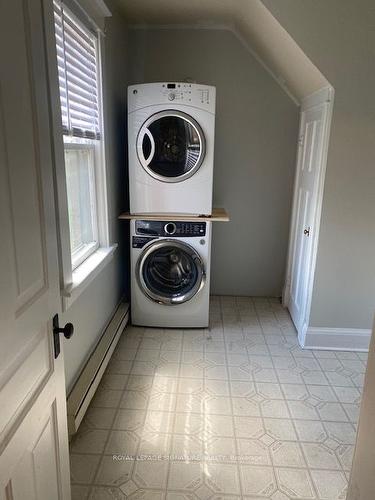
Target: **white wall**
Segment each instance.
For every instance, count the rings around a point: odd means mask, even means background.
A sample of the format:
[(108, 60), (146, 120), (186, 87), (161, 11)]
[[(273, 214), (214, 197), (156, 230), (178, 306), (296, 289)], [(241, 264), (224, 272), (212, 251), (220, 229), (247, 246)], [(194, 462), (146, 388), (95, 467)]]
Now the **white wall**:
[(120, 299), (126, 291), (126, 271), (124, 267), (127, 251), (127, 243), (126, 232), (117, 219), (120, 212), (126, 209), (127, 202), (126, 197), (125, 177), (126, 167), (126, 117), (127, 57), (128, 49), (126, 25), (123, 19), (111, 2), (106, 1), (113, 15), (106, 19), (106, 35), (104, 39), (103, 69), (104, 83), (104, 95), (106, 130), (106, 150), (108, 195), (111, 242), (120, 242), (120, 247), (117, 251), (113, 260), (101, 272), (64, 315), (60, 320), (61, 325), (70, 320), (74, 324), (75, 330), (74, 336), (64, 343), (65, 368), (68, 393), (97, 342), (104, 327), (107, 323)]
[(132, 83), (159, 81), (181, 81), (188, 77), (196, 81), (217, 86), (217, 109), (214, 178), (214, 203), (227, 209), (231, 217), (231, 223), (214, 224), (212, 255), (212, 292), (218, 294), (263, 295), (279, 296), (283, 287), (288, 236), (298, 128), (298, 108), (279, 86), (235, 36), (229, 30), (174, 29), (160, 29), (131, 30), (130, 34)]
[(373, 0), (303, 0), (262, 0), (266, 6), (296, 41), (335, 88), (335, 101), (327, 168), (318, 254), (311, 314), (311, 326), (324, 327), (337, 327), (371, 329), (375, 306), (375, 139), (375, 8)]

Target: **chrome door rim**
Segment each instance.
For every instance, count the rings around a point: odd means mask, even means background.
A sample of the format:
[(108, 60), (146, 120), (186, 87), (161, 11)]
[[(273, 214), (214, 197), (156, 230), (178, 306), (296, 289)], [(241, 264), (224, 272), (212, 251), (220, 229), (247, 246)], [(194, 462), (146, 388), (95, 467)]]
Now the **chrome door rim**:
[[(172, 239), (164, 239), (152, 243), (147, 247), (143, 251), (138, 259), (136, 267), (136, 277), (138, 285), (144, 294), (151, 300), (157, 303), (165, 305), (178, 305), (186, 302), (192, 299), (195, 295), (199, 293), (205, 284), (206, 280), (206, 273), (203, 261), (196, 250), (188, 244)], [(197, 267), (199, 276), (193, 288), (187, 293), (178, 297), (168, 297), (156, 293), (149, 289), (143, 277), (143, 269), (146, 258), (158, 249), (168, 246), (174, 246), (188, 253), (192, 258)]]
[[(196, 120), (186, 113), (174, 110), (167, 110), (158, 112), (152, 115), (144, 122), (137, 135), (136, 146), (138, 159), (146, 172), (154, 178), (160, 181), (170, 183), (182, 182), (195, 174), (200, 167), (204, 159), (206, 151), (206, 143), (204, 134), (202, 128)], [(146, 129), (148, 132), (148, 128), (155, 120), (169, 116), (173, 116), (181, 118), (191, 124), (195, 129), (199, 137), (201, 148), (198, 160), (192, 169), (179, 176), (171, 177), (163, 176), (158, 174), (151, 169), (146, 162), (143, 154), (142, 145), (144, 135), (147, 134)]]

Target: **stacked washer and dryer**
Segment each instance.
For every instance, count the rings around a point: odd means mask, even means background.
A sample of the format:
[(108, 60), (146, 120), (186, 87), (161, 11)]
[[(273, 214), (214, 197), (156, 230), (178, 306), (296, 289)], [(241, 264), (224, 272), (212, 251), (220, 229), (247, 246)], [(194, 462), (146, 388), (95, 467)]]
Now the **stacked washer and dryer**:
[(135, 84), (128, 87), (128, 128), (130, 211), (132, 218), (130, 222), (131, 270), (131, 312), (133, 325), (180, 328), (197, 327), (207, 327), (209, 319), (210, 259), (211, 249), (211, 221), (202, 221), (202, 216), (210, 216), (212, 212), (212, 197), (215, 117), (215, 87), (190, 83), (173, 83)]

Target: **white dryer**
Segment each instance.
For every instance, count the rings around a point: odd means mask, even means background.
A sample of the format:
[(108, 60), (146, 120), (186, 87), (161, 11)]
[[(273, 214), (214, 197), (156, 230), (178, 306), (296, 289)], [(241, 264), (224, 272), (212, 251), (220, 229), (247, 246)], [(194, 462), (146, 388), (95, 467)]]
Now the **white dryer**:
[(131, 310), (132, 324), (142, 326), (184, 328), (196, 327), (200, 328), (207, 327), (209, 322), (210, 255), (211, 243), (211, 222), (187, 222), (132, 220), (130, 225), (131, 231)]
[(152, 213), (201, 214), (210, 215), (212, 211), (212, 193), (214, 150), (215, 104), (216, 92), (214, 87), (205, 85), (188, 83), (152, 83), (128, 86), (128, 133), (130, 210), (132, 214)]

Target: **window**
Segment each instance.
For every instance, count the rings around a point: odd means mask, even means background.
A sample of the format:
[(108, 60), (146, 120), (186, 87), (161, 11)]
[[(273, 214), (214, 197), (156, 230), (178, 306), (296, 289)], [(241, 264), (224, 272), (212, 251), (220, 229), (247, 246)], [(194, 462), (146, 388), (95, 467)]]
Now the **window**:
[(95, 185), (95, 171), (94, 146), (89, 143), (64, 142), (66, 176), (70, 237), (70, 244), (72, 260), (72, 267), (74, 268), (84, 261), (87, 256), (97, 249), (99, 245)]
[(106, 211), (98, 201), (103, 199), (99, 191), (105, 187), (100, 185), (99, 180), (103, 180), (103, 141), (101, 111), (101, 78), (98, 35), (86, 28), (60, 1), (54, 0), (55, 37), (56, 41), (58, 74), (64, 149), (71, 260), (72, 271), (85, 261), (101, 244), (100, 226), (99, 221)]

